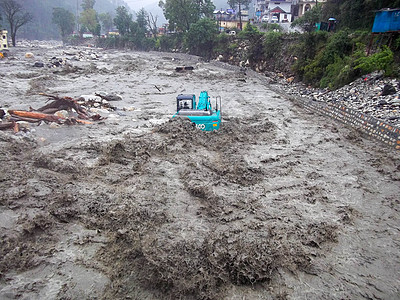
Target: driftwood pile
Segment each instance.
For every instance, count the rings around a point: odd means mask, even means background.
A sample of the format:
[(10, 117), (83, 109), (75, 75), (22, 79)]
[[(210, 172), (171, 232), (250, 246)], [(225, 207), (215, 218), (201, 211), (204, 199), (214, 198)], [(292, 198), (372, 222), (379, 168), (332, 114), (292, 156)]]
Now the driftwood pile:
[[(82, 103), (82, 98), (74, 99), (70, 97), (58, 97), (58, 96), (41, 93), (42, 95), (54, 100), (44, 106), (37, 109), (30, 107), (29, 111), (21, 110), (10, 110), (6, 111), (0, 108), (0, 117), (3, 121), (0, 124), (0, 130), (8, 129), (12, 129), (17, 133), (20, 129), (19, 125), (21, 121), (32, 123), (38, 123), (42, 122), (72, 125), (79, 124), (92, 124), (92, 121), (96, 121), (104, 119), (103, 117), (98, 114), (90, 115), (85, 107), (78, 103)], [(89, 107), (90, 103), (88, 103)]]

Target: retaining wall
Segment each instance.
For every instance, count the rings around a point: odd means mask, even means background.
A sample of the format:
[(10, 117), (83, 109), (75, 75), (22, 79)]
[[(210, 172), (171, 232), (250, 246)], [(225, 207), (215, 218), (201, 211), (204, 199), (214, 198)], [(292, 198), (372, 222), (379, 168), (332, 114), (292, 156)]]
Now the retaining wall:
[(373, 117), (349, 108), (343, 105), (302, 99), (295, 99), (296, 102), (301, 102), (303, 108), (311, 112), (316, 112), (330, 117), (354, 128), (364, 133), (370, 137), (398, 150), (400, 150), (400, 128), (391, 125)]

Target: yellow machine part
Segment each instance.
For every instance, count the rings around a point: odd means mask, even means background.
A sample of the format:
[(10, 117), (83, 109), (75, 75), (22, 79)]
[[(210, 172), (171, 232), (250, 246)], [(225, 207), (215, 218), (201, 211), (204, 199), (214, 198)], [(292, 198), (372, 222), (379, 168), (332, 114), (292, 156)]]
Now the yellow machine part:
[(2, 54), (0, 51), (0, 59), (4, 58), (3, 52)]

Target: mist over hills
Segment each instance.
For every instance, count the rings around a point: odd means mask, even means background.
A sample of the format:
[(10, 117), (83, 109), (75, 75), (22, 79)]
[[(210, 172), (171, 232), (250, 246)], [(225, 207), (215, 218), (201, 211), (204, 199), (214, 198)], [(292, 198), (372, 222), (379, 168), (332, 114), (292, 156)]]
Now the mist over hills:
[[(79, 17), (79, 15), (82, 11), (81, 4), (83, 0), (31, 0), (27, 1), (23, 0), (15, 0), (18, 2), (24, 7), (25, 11), (30, 12), (34, 18), (32, 22), (20, 28), (17, 34), (17, 38), (21, 38), (41, 40), (61, 39), (58, 28), (52, 22), (52, 18), (53, 8), (57, 7), (61, 7), (71, 11), (74, 15)], [(134, 16), (136, 12), (143, 8), (154, 16), (157, 16), (157, 23), (160, 27), (167, 22), (163, 14), (162, 10), (158, 5), (159, 1), (157, 0), (101, 0), (96, 0), (94, 8), (99, 14), (109, 12), (114, 17), (117, 6), (125, 6), (129, 8)], [(226, 0), (213, 0), (217, 10), (218, 9), (226, 9), (228, 6)], [(4, 17), (1, 24), (0, 22), (0, 27), (8, 29), (8, 25)]]
[[(82, 10), (81, 6), (82, 0), (29, 0), (31, 1), (17, 0), (23, 6), (25, 10), (33, 15), (33, 21), (19, 30), (17, 34), (18, 38), (36, 39), (41, 40), (60, 39), (60, 35), (57, 27), (52, 22), (52, 18), (53, 8), (58, 7), (64, 8), (72, 12), (75, 16), (79, 16)], [(109, 12), (113, 14), (118, 6), (128, 6), (126, 2), (122, 0), (96, 0), (94, 8), (99, 14)], [(3, 16), (2, 27), (7, 28), (8, 25)]]

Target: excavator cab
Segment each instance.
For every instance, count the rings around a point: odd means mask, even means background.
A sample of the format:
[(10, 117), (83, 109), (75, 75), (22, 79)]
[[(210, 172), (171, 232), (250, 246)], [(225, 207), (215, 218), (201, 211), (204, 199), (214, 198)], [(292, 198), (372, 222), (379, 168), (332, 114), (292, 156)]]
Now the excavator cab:
[(196, 105), (196, 99), (194, 94), (181, 94), (177, 96), (177, 111), (179, 111), (182, 109), (194, 109)]

